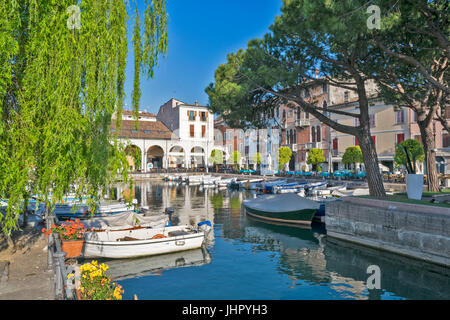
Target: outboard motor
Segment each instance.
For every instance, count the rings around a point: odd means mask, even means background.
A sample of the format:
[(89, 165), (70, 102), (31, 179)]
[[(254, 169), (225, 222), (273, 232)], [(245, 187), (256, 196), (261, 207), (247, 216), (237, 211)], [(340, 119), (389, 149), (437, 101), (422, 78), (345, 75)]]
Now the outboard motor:
[(169, 222), (171, 226), (173, 223), (172, 218), (173, 212), (174, 214), (174, 209), (171, 207), (167, 207), (165, 210), (165, 215), (166, 213), (169, 217)]

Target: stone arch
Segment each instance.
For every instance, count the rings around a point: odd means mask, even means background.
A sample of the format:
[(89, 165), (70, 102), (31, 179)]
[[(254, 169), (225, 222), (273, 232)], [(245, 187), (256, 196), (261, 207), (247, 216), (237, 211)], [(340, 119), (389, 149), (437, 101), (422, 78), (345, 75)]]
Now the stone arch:
[(170, 147), (169, 154), (169, 168), (180, 168), (185, 167), (185, 162), (184, 160), (185, 156), (185, 152), (183, 147), (177, 145)]
[(162, 169), (164, 165), (163, 163), (164, 155), (164, 150), (161, 146), (157, 145), (152, 145), (154, 146), (149, 147), (147, 151), (147, 165), (149, 169)]
[(191, 168), (202, 168), (206, 167), (206, 156), (204, 148), (197, 146), (195, 146), (191, 148), (190, 152), (190, 156)]

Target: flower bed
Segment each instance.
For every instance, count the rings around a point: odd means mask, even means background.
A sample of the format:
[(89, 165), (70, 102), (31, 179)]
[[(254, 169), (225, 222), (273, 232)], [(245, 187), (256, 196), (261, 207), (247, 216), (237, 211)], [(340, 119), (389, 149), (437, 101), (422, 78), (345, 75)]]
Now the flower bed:
[[(91, 261), (93, 262), (81, 265), (80, 270), (81, 273), (80, 286), (77, 290), (78, 291), (77, 298), (83, 300), (121, 300), (124, 292), (121, 286), (113, 282), (105, 273), (109, 267), (103, 263), (99, 265), (97, 261)], [(74, 275), (69, 273), (68, 277), (69, 279)]]

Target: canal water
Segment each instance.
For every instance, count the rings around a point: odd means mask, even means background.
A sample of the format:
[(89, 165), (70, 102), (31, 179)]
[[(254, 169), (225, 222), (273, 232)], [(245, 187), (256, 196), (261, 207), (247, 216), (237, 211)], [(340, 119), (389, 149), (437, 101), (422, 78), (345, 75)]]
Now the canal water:
[[(396, 255), (328, 238), (324, 224), (315, 224), (310, 228), (303, 228), (269, 224), (247, 216), (241, 208), (242, 199), (255, 196), (251, 193), (184, 185), (178, 186), (158, 181), (137, 183), (132, 192), (141, 205), (148, 207), (157, 214), (172, 206), (174, 210), (173, 220), (180, 224), (194, 224), (206, 220), (211, 221), (213, 229), (210, 233), (205, 248), (177, 253), (146, 258), (104, 261), (110, 266), (109, 274), (125, 289), (124, 299), (132, 299), (135, 293), (140, 300), (238, 300), (267, 299), (272, 300), (385, 299), (450, 299), (450, 270)], [(380, 271), (380, 289), (367, 289), (368, 278), (374, 273), (367, 271), (368, 266), (377, 266)], [(121, 195), (124, 189), (120, 186), (115, 190)]]

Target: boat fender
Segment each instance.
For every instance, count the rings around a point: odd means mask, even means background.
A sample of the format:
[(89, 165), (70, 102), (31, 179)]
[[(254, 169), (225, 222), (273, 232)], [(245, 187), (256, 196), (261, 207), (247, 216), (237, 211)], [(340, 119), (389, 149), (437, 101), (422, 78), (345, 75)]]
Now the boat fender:
[(151, 239), (157, 239), (164, 238), (166, 237), (162, 234), (158, 234), (154, 235)]
[(199, 222), (197, 225), (199, 229), (204, 230), (202, 231), (207, 232), (212, 229), (211, 228), (212, 226), (210, 221), (206, 220), (206, 221)]

